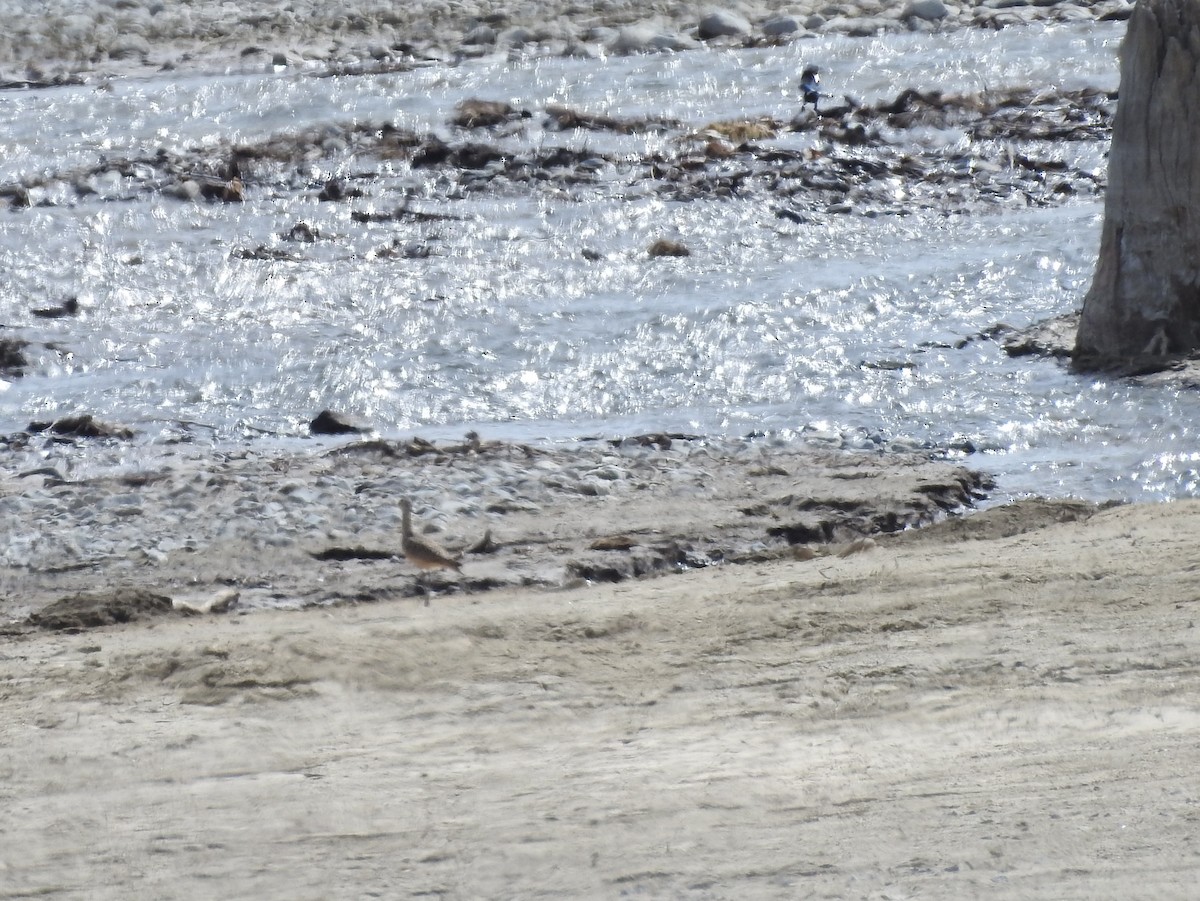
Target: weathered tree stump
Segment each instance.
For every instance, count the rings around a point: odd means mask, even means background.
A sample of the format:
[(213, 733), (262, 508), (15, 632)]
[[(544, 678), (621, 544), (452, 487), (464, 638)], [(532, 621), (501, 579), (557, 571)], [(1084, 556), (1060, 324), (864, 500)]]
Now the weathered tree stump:
[(1200, 3), (1195, 0), (1140, 0), (1131, 16), (1122, 48), (1119, 102), (1114, 123), (1105, 211), (1098, 262), (1091, 287), (1085, 298), (1075, 349), (1075, 365), (1090, 368), (1138, 358), (1186, 355), (1200, 348)]

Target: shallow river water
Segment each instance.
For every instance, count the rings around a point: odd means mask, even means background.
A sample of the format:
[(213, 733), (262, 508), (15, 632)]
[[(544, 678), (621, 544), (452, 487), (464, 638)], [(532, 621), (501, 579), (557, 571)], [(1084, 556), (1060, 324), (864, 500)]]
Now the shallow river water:
[[(358, 416), (387, 435), (458, 436), (471, 427), (497, 439), (552, 440), (666, 430), (716, 436), (762, 432), (869, 447), (974, 446), (971, 464), (997, 474), (1001, 496), (1038, 493), (1155, 500), (1196, 494), (1200, 395), (1075, 376), (1053, 361), (1008, 358), (992, 340), (966, 340), (1001, 322), (1017, 328), (1078, 307), (1091, 279), (1102, 213), (1098, 194), (1039, 209), (1006, 204), (950, 217), (932, 208), (903, 216), (825, 215), (797, 223), (781, 219), (760, 199), (671, 202), (648, 190), (569, 197), (518, 189), (451, 198), (437, 172), (346, 153), (313, 160), (292, 191), (248, 191), (245, 204), (191, 203), (163, 194), (126, 196), (118, 178), (84, 194), (48, 186), (41, 205), (0, 213), (0, 319), (8, 334), (55, 346), (27, 376), (0, 383), (0, 432), (15, 432), (31, 421), (83, 411), (137, 429), (144, 444), (188, 431), (206, 441), (290, 440), (324, 407)], [(157, 149), (213, 146), (326, 123), (381, 122), (453, 135), (445, 120), (464, 97), (502, 99), (537, 112), (554, 102), (599, 114), (667, 116), (696, 124), (748, 114), (788, 118), (797, 107), (796, 75), (807, 61), (821, 64), (827, 90), (877, 102), (910, 87), (960, 92), (1019, 86), (1116, 88), (1120, 24), (803, 41), (781, 48), (587, 60), (491, 58), (375, 76), (321, 78), (290, 71), (158, 76), (0, 95), (0, 182), (71, 171), (106, 157), (152, 155)], [(347, 205), (319, 203), (311, 186), (365, 171), (376, 187), (354, 210), (393, 210), (407, 195), (454, 219), (422, 224), (351, 225)], [(653, 151), (671, 136), (544, 132), (536, 114), (513, 144), (557, 143), (609, 153)], [(320, 242), (299, 261), (241, 259), (236, 249), (271, 244), (300, 219), (338, 240)], [(1075, 142), (1039, 152), (1103, 175), (1105, 146)], [(968, 140), (963, 134), (919, 131), (904, 138), (921, 147), (955, 148)], [(645, 248), (659, 236), (684, 241), (688, 258), (648, 260)], [(29, 311), (78, 295), (80, 317), (42, 321)], [(428, 257), (385, 259), (371, 252), (392, 240), (430, 247)], [(784, 147), (811, 145), (812, 133), (781, 136)]]

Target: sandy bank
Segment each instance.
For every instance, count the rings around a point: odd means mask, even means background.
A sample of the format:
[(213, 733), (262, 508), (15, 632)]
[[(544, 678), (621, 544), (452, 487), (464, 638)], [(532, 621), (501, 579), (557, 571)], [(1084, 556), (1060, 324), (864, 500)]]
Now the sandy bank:
[[(236, 594), (235, 609), (320, 606), (518, 587), (555, 588), (791, 555), (811, 545), (817, 550), (933, 522), (980, 499), (991, 480), (970, 468), (910, 453), (823, 450), (769, 440), (688, 440), (660, 435), (622, 441), (588, 441), (535, 447), (501, 442), (341, 441), (299, 452), (254, 445), (217, 451), (189, 444), (146, 447), (129, 458), (122, 442), (62, 444), (22, 433), (11, 438), (0, 479), (0, 513), (10, 525), (0, 546), (0, 623), (53, 614), (53, 629), (127, 621), (146, 603), (145, 592), (191, 607)], [(413, 502), (418, 532), (464, 555), (463, 574), (422, 574), (400, 557), (400, 499)], [(115, 597), (109, 614), (94, 612), (96, 594)]]
[(319, 610), (170, 620), (70, 634), (34, 632), (0, 638), (0, 716), (5, 724), (5, 809), (0, 846), (0, 897), (121, 898), (537, 897), (862, 898), (1188, 898), (1194, 878), (1197, 642), (1191, 538), (1200, 526), (1200, 503), (1109, 508), (1085, 520), (1048, 524), (1045, 507), (1001, 508), (959, 525), (914, 533), (849, 557), (717, 567), (673, 577), (559, 591), (505, 590), (420, 604), (410, 600)]

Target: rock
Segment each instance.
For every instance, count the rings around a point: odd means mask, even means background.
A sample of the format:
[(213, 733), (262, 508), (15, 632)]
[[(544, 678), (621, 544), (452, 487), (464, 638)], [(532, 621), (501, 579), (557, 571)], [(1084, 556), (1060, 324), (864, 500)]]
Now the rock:
[(28, 342), (22, 339), (0, 339), (0, 373), (10, 376), (19, 376), (24, 374), (24, 370), (28, 365), (28, 361), (23, 351), (28, 346)]
[(144, 58), (149, 55), (151, 48), (149, 41), (141, 35), (131, 33), (119, 36), (108, 49), (108, 54), (111, 59), (118, 60), (124, 60), (138, 58)]
[(497, 43), (507, 47), (518, 48), (531, 43), (536, 43), (538, 39), (537, 35), (532, 30), (520, 26), (516, 26), (505, 30), (498, 35), (496, 39)]
[(209, 595), (173, 599), (172, 603), (173, 609), (182, 614), (187, 615), (218, 614), (227, 612), (235, 606), (240, 598), (240, 591), (236, 589), (225, 589)]
[[(595, 583), (614, 583), (668, 570), (676, 571), (682, 568), (695, 568), (706, 565), (705, 561), (674, 541), (670, 541), (654, 547), (646, 547), (633, 542), (625, 549), (626, 553), (620, 556), (601, 550), (583, 554), (567, 561), (565, 568), (568, 579), (579, 579)], [(623, 549), (615, 546), (608, 551)], [(626, 536), (613, 536), (619, 540)]]
[(612, 465), (604, 465), (593, 470), (588, 474), (599, 479), (607, 481), (620, 481), (628, 476), (622, 469)]
[(608, 45), (610, 51), (620, 54), (631, 54), (649, 52), (649, 43), (657, 33), (654, 29), (646, 25), (630, 25), (620, 29)]
[(462, 44), (470, 46), (485, 46), (496, 44), (497, 34), (495, 29), (486, 24), (479, 24), (465, 33), (462, 40)]
[(719, 37), (744, 37), (750, 34), (751, 28), (750, 24), (743, 16), (728, 10), (716, 10), (702, 17), (699, 24), (699, 37), (703, 40), (708, 40)]
[(619, 38), (620, 30), (612, 27), (598, 25), (587, 29), (582, 36), (581, 40), (586, 43), (610, 46)]
[(778, 123), (768, 119), (740, 119), (709, 123), (703, 128), (703, 135), (718, 135), (738, 145), (757, 140), (761, 140), (775, 137), (778, 130)]
[(807, 18), (804, 24), (806, 29), (810, 31), (819, 31), (825, 26), (827, 19), (822, 15), (814, 13)]
[(649, 246), (648, 251), (649, 256), (653, 258), (662, 257), (682, 257), (689, 256), (691, 252), (685, 245), (678, 241), (667, 239), (658, 239)]
[(614, 53), (625, 55), (658, 51), (681, 51), (699, 47), (698, 42), (678, 33), (662, 32), (646, 23), (624, 27), (618, 32), (616, 37), (609, 45), (609, 50)]
[(491, 101), (474, 98), (469, 98), (459, 102), (456, 106), (454, 115), (451, 119), (451, 124), (465, 128), (488, 127), (502, 124), (519, 118), (531, 118), (532, 114), (526, 110), (518, 110), (505, 101)]
[(779, 16), (766, 21), (762, 26), (762, 30), (763, 34), (769, 37), (779, 37), (796, 33), (801, 30), (801, 23), (795, 18), (791, 16)]
[(914, 17), (929, 21), (934, 21), (942, 19), (949, 15), (949, 11), (943, 0), (910, 0), (904, 14), (905, 18)]
[(652, 447), (662, 450), (670, 450), (674, 440), (681, 440), (686, 441), (699, 440), (699, 436), (677, 433), (652, 433), (613, 439), (609, 443), (615, 447)]
[(1002, 341), (1004, 352), (1010, 357), (1033, 356), (1051, 357), (1063, 359), (1072, 357), (1081, 316), (1078, 310), (1070, 313), (1050, 318), (1013, 333)]
[(1109, 0), (1109, 2), (1102, 3), (1093, 10), (1098, 21), (1126, 21), (1132, 16), (1133, 4), (1122, 0)]
[(280, 237), (286, 241), (305, 243), (314, 243), (321, 235), (320, 230), (303, 221), (297, 221), (288, 232), (282, 233)]
[(32, 433), (40, 433), (48, 431), (61, 436), (88, 438), (113, 438), (125, 440), (133, 439), (133, 431), (124, 427), (109, 426), (96, 420), (89, 414), (75, 416), (66, 417), (50, 422), (32, 421), (26, 429)]
[(1092, 10), (1064, 3), (1055, 7), (1055, 12), (1054, 17), (1057, 21), (1070, 22), (1089, 22), (1093, 20), (1095, 16)]
[(1036, 16), (1036, 10), (1031, 8), (1019, 7), (1000, 9), (985, 7), (977, 7), (974, 11), (974, 22), (976, 26), (981, 27), (999, 29), (1016, 25), (1023, 25), (1032, 23)]
[(4, 192), (2, 196), (8, 196), (10, 200), (10, 207), (16, 209), (24, 209), (33, 206), (33, 199), (29, 190), (19, 186)]
[(240, 177), (234, 176), (230, 178), (202, 175), (197, 175), (164, 190), (183, 199), (192, 200), (203, 198), (207, 200), (234, 203), (242, 202), (245, 196), (244, 185)]
[(355, 434), (370, 431), (367, 427), (357, 424), (344, 415), (330, 410), (322, 410), (310, 423), (310, 430), (313, 435), (332, 435)]
[(827, 29), (853, 37), (870, 37), (882, 34), (901, 30), (901, 25), (892, 19), (880, 17), (840, 17), (827, 23)]
[(576, 492), (582, 496), (589, 497), (606, 497), (611, 493), (612, 489), (610, 485), (603, 481), (595, 477), (589, 476), (578, 481), (572, 486), (564, 485), (565, 490), (573, 487)]
[(496, 553), (500, 546), (494, 540), (490, 529), (487, 529), (481, 538), (463, 550), (464, 555), (471, 554), (483, 555)]
[(589, 549), (601, 551), (627, 551), (638, 545), (637, 540), (628, 535), (621, 534), (602, 537), (595, 540), (589, 545)]
[(193, 201), (200, 199), (202, 192), (200, 184), (196, 181), (192, 179), (186, 179), (165, 189), (164, 193), (172, 194), (182, 200)]
[(649, 50), (656, 51), (678, 52), (697, 49), (701, 46), (698, 42), (687, 36), (673, 32), (664, 32), (654, 36), (649, 43)]
[(172, 612), (173, 606), (171, 598), (142, 589), (118, 589), (104, 592), (88, 592), (62, 598), (39, 612), (29, 615), (28, 623), (43, 629), (77, 631), (120, 623), (126, 623)]
[(598, 46), (580, 41), (569, 41), (564, 49), (562, 53), (562, 57), (594, 60), (600, 58), (601, 54)]
[(347, 185), (343, 179), (335, 177), (327, 180), (318, 194), (317, 199), (322, 202), (334, 202), (352, 198), (359, 198), (365, 196), (365, 192), (361, 189)]

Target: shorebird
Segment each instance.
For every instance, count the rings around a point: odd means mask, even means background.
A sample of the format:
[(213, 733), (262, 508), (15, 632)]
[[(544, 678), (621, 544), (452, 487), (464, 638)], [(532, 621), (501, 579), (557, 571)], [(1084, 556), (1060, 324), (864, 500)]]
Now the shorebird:
[(413, 534), (411, 522), (411, 502), (406, 498), (401, 500), (401, 508), (403, 513), (402, 536), (402, 548), (404, 556), (411, 564), (424, 571), (431, 571), (441, 569), (452, 569), (461, 573), (461, 565), (459, 560), (435, 542)]
[(814, 112), (819, 112), (818, 104), (821, 94), (819, 88), (820, 84), (819, 69), (816, 65), (810, 65), (803, 70), (799, 87), (803, 97), (802, 109), (809, 103), (813, 104)]

